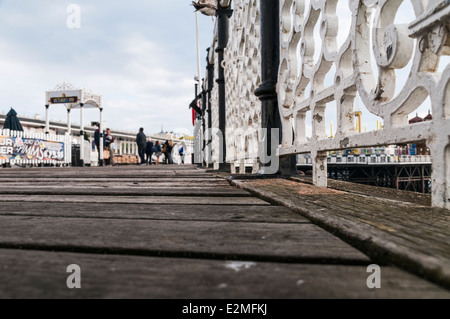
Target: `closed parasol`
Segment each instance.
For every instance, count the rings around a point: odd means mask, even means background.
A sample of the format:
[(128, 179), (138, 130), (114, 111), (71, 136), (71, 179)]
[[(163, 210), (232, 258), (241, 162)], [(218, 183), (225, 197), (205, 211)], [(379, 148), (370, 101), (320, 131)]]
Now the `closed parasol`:
[(5, 121), (3, 129), (9, 129), (13, 131), (24, 131), (22, 126), (17, 116), (17, 112), (12, 108), (11, 109), (8, 113), (6, 118)]

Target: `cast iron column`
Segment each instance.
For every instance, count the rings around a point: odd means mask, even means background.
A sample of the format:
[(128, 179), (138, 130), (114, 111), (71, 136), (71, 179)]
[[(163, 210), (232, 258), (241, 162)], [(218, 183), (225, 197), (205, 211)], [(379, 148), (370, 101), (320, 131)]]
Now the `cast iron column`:
[(208, 127), (208, 141), (207, 145), (208, 149), (208, 157), (207, 161), (208, 165), (210, 164), (211, 160), (210, 156), (212, 144), (212, 115), (211, 94), (214, 87), (214, 64), (211, 64), (209, 60), (209, 53), (211, 49), (212, 48), (208, 48), (207, 51), (208, 52), (207, 57), (207, 77), (208, 81), (207, 86), (207, 105)]
[(80, 161), (79, 166), (84, 166), (84, 155), (85, 157), (84, 150), (84, 112), (83, 114), (84, 103), (80, 103)]
[(228, 44), (229, 34), (229, 18), (231, 18), (233, 12), (230, 8), (231, 4), (225, 8), (221, 6), (221, 1), (217, 1), (217, 11), (216, 11), (218, 31), (218, 44), (215, 50), (218, 54), (218, 77), (216, 81), (218, 86), (219, 129), (223, 137), (223, 144), (219, 154), (219, 158), (221, 162), (219, 166), (219, 170), (227, 170), (226, 159), (226, 94), (224, 70), (223, 66), (224, 56), (224, 50)]
[(205, 153), (206, 145), (206, 141), (205, 137), (206, 131), (205, 114), (207, 106), (207, 96), (205, 88), (205, 79), (203, 79), (202, 92), (202, 127), (203, 131), (202, 140), (203, 138), (202, 147), (202, 152), (203, 166), (206, 166), (206, 158)]
[[(261, 0), (260, 4), (261, 18), (261, 54), (262, 82), (259, 88), (255, 89), (255, 95), (258, 96), (262, 103), (262, 128), (267, 128), (265, 150), (261, 150), (269, 156), (272, 156), (272, 150), (271, 129), (279, 128), (279, 134), (280, 142), (282, 138), (281, 120), (278, 107), (277, 85), (280, 59), (280, 29), (279, 16), (280, 12), (279, 5), (279, 0)], [(296, 155), (280, 157), (278, 174), (288, 175), (297, 174), (296, 165)], [(261, 163), (262, 172), (264, 172), (264, 167), (270, 166), (270, 163)], [(273, 145), (274, 151), (279, 145)]]

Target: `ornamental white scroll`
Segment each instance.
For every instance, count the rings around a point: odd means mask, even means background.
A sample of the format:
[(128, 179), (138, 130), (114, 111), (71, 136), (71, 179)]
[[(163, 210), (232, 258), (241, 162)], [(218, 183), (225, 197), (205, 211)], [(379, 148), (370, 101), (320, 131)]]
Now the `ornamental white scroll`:
[[(316, 186), (327, 187), (327, 151), (415, 142), (426, 142), (431, 151), (433, 168), (432, 179), (432, 190), (433, 206), (450, 208), (450, 68), (448, 64), (442, 73), (437, 71), (441, 57), (450, 54), (450, 1), (409, 0), (415, 12), (409, 24), (395, 24), (396, 15), (404, 0), (343, 0), (351, 13), (351, 26), (345, 42), (340, 48), (336, 43), (339, 26), (339, 18), (336, 9), (339, 0), (280, 0), (280, 38), (281, 54), (278, 87), (280, 114), (282, 119), (283, 139), (279, 151), (280, 155), (311, 153), (313, 160), (313, 181)], [(357, 93), (368, 111), (384, 120), (383, 130), (358, 134), (354, 125), (355, 104)], [(408, 125), (408, 115), (419, 107), (429, 96), (434, 120), (412, 125)], [(337, 132), (333, 138), (327, 138), (325, 116), (326, 105), (335, 101), (337, 112)], [(408, 79), (402, 88), (398, 90), (395, 70), (404, 69), (407, 65), (411, 65)], [(306, 131), (307, 125), (312, 125), (312, 139), (307, 138)], [(320, 29), (320, 39), (313, 37), (316, 24)], [(326, 83), (325, 78), (332, 71), (333, 83)], [(305, 121), (310, 110), (312, 124)], [(315, 51), (320, 49), (319, 59), (315, 59)], [(372, 55), (378, 70), (372, 68)]]
[(253, 166), (253, 172), (258, 171), (258, 134), (261, 127), (261, 102), (254, 94), (255, 89), (259, 87), (261, 80), (260, 35), (260, 0), (234, 0), (234, 13), (230, 21), (230, 37), (224, 56), (226, 87), (226, 126), (227, 162), (231, 164), (232, 173), (238, 166), (241, 173), (245, 173), (245, 166)]

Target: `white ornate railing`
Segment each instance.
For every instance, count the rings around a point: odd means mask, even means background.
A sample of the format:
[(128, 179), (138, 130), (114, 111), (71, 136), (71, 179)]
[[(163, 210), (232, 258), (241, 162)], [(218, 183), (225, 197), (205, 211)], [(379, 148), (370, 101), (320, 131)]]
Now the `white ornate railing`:
[[(283, 129), (283, 140), (279, 151), (280, 155), (311, 153), (313, 161), (313, 183), (323, 187), (327, 185), (327, 151), (343, 149), (425, 141), (431, 152), (433, 168), (432, 184), (433, 206), (450, 208), (450, 65), (442, 72), (437, 72), (441, 56), (450, 54), (450, 36), (449, 32), (450, 10), (450, 1), (410, 0), (416, 16), (411, 16), (409, 24), (394, 24), (397, 12), (404, 0), (345, 0), (351, 15), (351, 27), (345, 42), (341, 47), (336, 46), (340, 19), (336, 11), (337, 0), (280, 0), (281, 25), (280, 29), (281, 57), (278, 86), (279, 103)], [(384, 120), (383, 130), (358, 134), (354, 124), (355, 104), (357, 93), (368, 111)], [(433, 121), (408, 125), (408, 115), (419, 107), (429, 96), (433, 117)], [(326, 132), (325, 112), (328, 103), (334, 103), (337, 110), (337, 131), (334, 138), (328, 138)], [(396, 70), (405, 69), (410, 64), (408, 80), (397, 95)], [(307, 139), (306, 128), (308, 124), (312, 126), (312, 139)], [(313, 37), (316, 24), (320, 29), (320, 39)], [(333, 83), (326, 83), (325, 78), (331, 72)], [(309, 110), (311, 114), (311, 124), (306, 121)], [(373, 54), (375, 62), (371, 62)], [(376, 69), (371, 67), (376, 63)]]
[[(258, 133), (261, 126), (261, 102), (254, 94), (255, 89), (260, 85), (261, 79), (260, 34), (260, 0), (234, 0), (234, 12), (230, 21), (228, 45), (224, 52), (224, 67), (226, 86), (226, 140), (227, 155), (226, 162), (231, 164), (233, 174), (238, 167), (240, 172), (244, 174), (246, 166), (252, 166), (255, 173), (258, 169)], [(218, 168), (220, 143), (217, 131), (219, 121), (218, 116), (218, 86), (216, 83), (211, 93), (212, 131), (211, 151), (208, 147), (206, 153), (210, 153), (215, 168)], [(214, 49), (217, 45), (217, 28), (209, 55), (209, 62), (214, 65), (214, 78), (218, 79), (218, 56)]]
[[(329, 151), (420, 142), (425, 142), (431, 153), (433, 167), (432, 186), (433, 206), (450, 208), (450, 66), (441, 61), (443, 56), (450, 55), (450, 0), (280, 0), (280, 64), (277, 90), (282, 123), (283, 139), (279, 148), (279, 156), (311, 153), (314, 184), (323, 187), (327, 186), (327, 155)], [(253, 93), (261, 81), (260, 14), (260, 0), (235, 0), (229, 31), (230, 38), (224, 56), (224, 66), (226, 85), (226, 134), (227, 162), (231, 163), (233, 173), (238, 165), (242, 172), (246, 165), (259, 163), (258, 132), (261, 127), (261, 103)], [(220, 140), (214, 132), (218, 127), (218, 87), (216, 83), (211, 93), (211, 104), (213, 136), (206, 152), (212, 154), (213, 167), (218, 168)], [(362, 133), (355, 128), (355, 113), (360, 102), (371, 115), (380, 117), (384, 124), (381, 130)], [(428, 100), (433, 116), (432, 121), (410, 125), (407, 117)], [(333, 137), (327, 137), (326, 107), (336, 108), (337, 128)], [(214, 79), (218, 78), (217, 31), (216, 29), (208, 59), (214, 66)], [(399, 11), (404, 3), (414, 9), (410, 16)], [(408, 78), (403, 85), (397, 77), (397, 72)], [(348, 17), (341, 16), (338, 8), (346, 7)], [(399, 15), (410, 20), (405, 24), (397, 23)], [(349, 25), (347, 34), (341, 35), (345, 24)], [(312, 127), (312, 137), (308, 138), (307, 127)]]
[(253, 171), (258, 172), (258, 134), (261, 127), (261, 102), (254, 94), (255, 89), (259, 86), (261, 81), (260, 6), (260, 0), (237, 0), (234, 5), (234, 13), (230, 23), (230, 36), (227, 48), (225, 50), (225, 66), (227, 118), (226, 138), (227, 150), (227, 162), (231, 163), (232, 173), (238, 166), (241, 173), (245, 173), (245, 165), (253, 165)]
[[(211, 92), (211, 96), (210, 100), (211, 104), (211, 124), (208, 123), (208, 119), (206, 116), (206, 127), (212, 127), (212, 131), (206, 133), (207, 137), (211, 139), (206, 150), (205, 159), (208, 164), (213, 164), (214, 168), (217, 169), (219, 168), (219, 152), (220, 146), (219, 137), (215, 134), (214, 129), (218, 130), (219, 124), (219, 119), (218, 112), (219, 114), (218, 101), (218, 87), (215, 82)], [(217, 45), (217, 25), (214, 32), (214, 36), (209, 53), (208, 58), (209, 63), (213, 65), (214, 71), (213, 70), (214, 80), (218, 78), (218, 56), (216, 51), (215, 53), (215, 49)], [(195, 155), (195, 148), (194, 153)]]

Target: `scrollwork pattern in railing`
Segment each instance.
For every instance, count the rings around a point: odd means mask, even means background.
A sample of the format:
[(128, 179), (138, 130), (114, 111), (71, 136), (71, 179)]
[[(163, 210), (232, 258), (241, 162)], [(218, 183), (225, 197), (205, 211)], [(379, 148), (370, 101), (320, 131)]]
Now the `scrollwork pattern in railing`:
[(261, 77), (260, 38), (260, 22), (259, 13), (260, 7), (259, 0), (235, 0), (234, 5), (234, 13), (230, 23), (230, 38), (225, 53), (225, 67), (227, 118), (227, 135), (226, 139), (227, 147), (227, 162), (231, 163), (233, 167), (239, 165), (242, 173), (245, 163), (256, 163), (258, 155), (258, 131), (261, 127), (261, 103), (254, 93), (255, 89), (259, 86)]
[[(319, 186), (327, 186), (327, 152), (333, 150), (424, 141), (431, 150), (433, 165), (433, 205), (450, 208), (450, 65), (438, 72), (439, 63), (442, 56), (450, 54), (450, 6), (448, 1), (409, 0), (414, 12), (408, 24), (396, 24), (396, 16), (400, 14), (399, 9), (406, 0), (280, 0), (280, 29), (281, 55), (278, 86), (279, 104), (283, 127), (283, 138), (279, 155), (310, 153), (313, 159), (313, 182)], [(356, 98), (357, 94), (369, 112), (382, 118), (384, 125), (383, 130), (364, 133), (357, 133), (354, 122)], [(337, 7), (338, 2), (344, 1), (351, 13), (351, 28), (342, 46), (338, 46), (338, 32), (341, 22)], [(422, 105), (429, 97), (434, 120), (413, 125), (408, 125), (408, 115)], [(332, 102), (336, 105), (337, 131), (333, 138), (326, 137), (325, 108)], [(405, 83), (399, 85), (396, 70), (410, 73)], [(312, 125), (312, 137), (307, 139), (306, 128), (308, 124)], [(315, 28), (320, 30), (320, 38), (314, 37)], [(307, 122), (307, 112), (311, 112), (311, 124)]]

